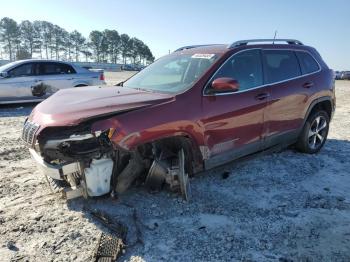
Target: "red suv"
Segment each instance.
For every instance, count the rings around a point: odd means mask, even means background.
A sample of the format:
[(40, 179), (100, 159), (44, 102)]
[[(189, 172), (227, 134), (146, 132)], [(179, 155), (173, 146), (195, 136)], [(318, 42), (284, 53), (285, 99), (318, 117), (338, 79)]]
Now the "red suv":
[(22, 136), (34, 158), (54, 188), (62, 188), (68, 198), (79, 196), (97, 196), (109, 193), (122, 194), (135, 180), (143, 182), (152, 189), (159, 189), (165, 185), (175, 190), (180, 189), (184, 196), (188, 196), (188, 175), (217, 166), (253, 153), (277, 146), (295, 145), (303, 153), (317, 153), (326, 141), (330, 120), (335, 108), (335, 99), (333, 71), (329, 69), (316, 50), (293, 39), (261, 39), (239, 41), (229, 45), (208, 45), (183, 47), (153, 63), (126, 81), (113, 87), (95, 87), (61, 90), (35, 107), (24, 126)]

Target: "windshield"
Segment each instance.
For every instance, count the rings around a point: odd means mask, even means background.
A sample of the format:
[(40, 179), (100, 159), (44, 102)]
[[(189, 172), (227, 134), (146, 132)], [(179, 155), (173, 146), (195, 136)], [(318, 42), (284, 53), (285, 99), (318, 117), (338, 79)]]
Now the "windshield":
[(156, 61), (125, 82), (123, 86), (131, 88), (140, 89), (157, 92), (172, 93), (180, 93), (190, 88), (194, 83), (214, 62), (218, 56), (214, 54), (187, 54), (179, 55), (179, 54), (166, 56)]

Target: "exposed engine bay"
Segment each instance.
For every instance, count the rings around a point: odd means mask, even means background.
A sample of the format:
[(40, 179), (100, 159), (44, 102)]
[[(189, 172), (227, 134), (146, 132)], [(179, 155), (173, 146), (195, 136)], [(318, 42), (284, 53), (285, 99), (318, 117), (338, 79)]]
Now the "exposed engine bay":
[(87, 197), (95, 197), (109, 194), (113, 197), (117, 197), (131, 187), (133, 183), (143, 184), (151, 191), (159, 191), (165, 187), (172, 191), (181, 193), (182, 197), (187, 200), (190, 198), (189, 176), (192, 172), (191, 159), (185, 159), (188, 149), (180, 143), (170, 138), (142, 145), (133, 150), (126, 150), (112, 143), (110, 139), (114, 131), (110, 129), (91, 133), (89, 125), (81, 125), (77, 127), (64, 127), (46, 128), (41, 132), (30, 151), (36, 162), (41, 163), (41, 167), (49, 182), (57, 191), (62, 192), (65, 198), (70, 199), (81, 196)]

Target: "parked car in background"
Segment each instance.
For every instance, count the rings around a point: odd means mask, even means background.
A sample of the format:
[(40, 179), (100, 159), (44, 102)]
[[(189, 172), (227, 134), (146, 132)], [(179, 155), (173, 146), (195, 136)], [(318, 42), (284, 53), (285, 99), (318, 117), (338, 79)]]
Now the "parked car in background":
[[(334, 72), (329, 68), (315, 49), (304, 45), (298, 40), (285, 39), (241, 40), (227, 45), (187, 46), (159, 59), (118, 86), (101, 89), (89, 86), (86, 90), (72, 89), (60, 91), (34, 108), (24, 125), (22, 137), (27, 144), (32, 155), (54, 188), (65, 187), (64, 191), (72, 197), (83, 195), (87, 197), (99, 196), (111, 192), (115, 195), (122, 194), (136, 180), (157, 191), (166, 183), (173, 189), (179, 188), (186, 199), (188, 195), (188, 176), (263, 150), (282, 148), (293, 144), (303, 153), (316, 154), (324, 145), (335, 106)], [(70, 107), (62, 107), (62, 103), (68, 103)]]
[(343, 72), (339, 71), (335, 71), (335, 78), (336, 80), (340, 80), (341, 78), (341, 73)]
[(138, 65), (138, 70), (140, 71), (144, 69), (145, 68), (147, 67), (143, 65)]
[(121, 69), (125, 71), (137, 71), (137, 70), (133, 65), (127, 64), (125, 64), (121, 66)]
[(350, 71), (345, 71), (341, 72), (341, 74), (340, 79), (345, 80), (350, 80)]
[(147, 66), (142, 65), (132, 64), (125, 64), (123, 65), (122, 65), (121, 69), (125, 71), (140, 71), (146, 67)]
[(32, 102), (42, 101), (60, 89), (97, 85), (105, 85), (103, 70), (95, 72), (66, 62), (53, 61), (49, 60), (37, 60), (32, 59), (13, 62), (0, 67), (0, 104)]

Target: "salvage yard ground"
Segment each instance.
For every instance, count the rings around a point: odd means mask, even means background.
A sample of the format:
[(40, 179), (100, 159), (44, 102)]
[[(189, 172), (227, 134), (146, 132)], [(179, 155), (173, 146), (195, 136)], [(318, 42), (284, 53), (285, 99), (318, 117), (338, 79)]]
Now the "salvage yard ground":
[[(0, 261), (90, 261), (101, 231), (108, 232), (107, 228), (93, 217), (89, 210), (97, 209), (106, 213), (115, 221), (125, 224), (128, 228), (126, 253), (121, 257), (122, 261), (350, 261), (350, 81), (338, 81), (336, 85), (337, 107), (330, 130), (329, 139), (319, 154), (315, 155), (300, 154), (291, 149), (275, 154), (259, 155), (250, 160), (238, 161), (205, 173), (191, 180), (193, 197), (190, 203), (186, 203), (177, 195), (166, 191), (150, 195), (143, 187), (136, 187), (130, 190), (120, 199), (101, 198), (88, 200), (78, 199), (66, 202), (50, 192), (43, 177), (37, 170), (26, 148), (19, 139), (23, 121), (34, 106), (0, 107)], [(105, 74), (109, 83), (118, 83), (129, 76), (130, 72)]]

